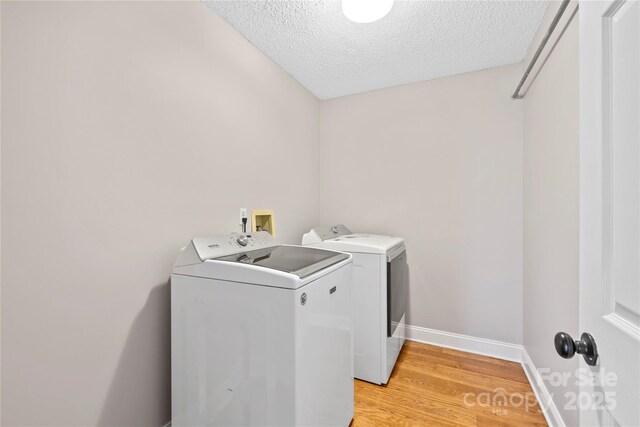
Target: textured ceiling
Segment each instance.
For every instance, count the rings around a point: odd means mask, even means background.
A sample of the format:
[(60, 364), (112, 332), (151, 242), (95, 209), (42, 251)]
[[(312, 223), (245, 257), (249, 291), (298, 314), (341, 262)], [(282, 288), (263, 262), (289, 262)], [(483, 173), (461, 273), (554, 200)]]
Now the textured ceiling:
[(523, 59), (546, 9), (548, 1), (396, 1), (390, 13), (381, 20), (367, 24), (352, 23), (342, 14), (340, 1), (225, 0), (204, 2), (260, 50), (321, 99), (325, 99), (519, 62)]

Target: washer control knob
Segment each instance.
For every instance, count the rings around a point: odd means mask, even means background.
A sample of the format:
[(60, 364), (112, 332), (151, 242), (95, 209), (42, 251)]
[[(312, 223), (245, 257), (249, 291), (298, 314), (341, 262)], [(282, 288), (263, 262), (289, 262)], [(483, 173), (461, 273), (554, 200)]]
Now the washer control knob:
[(238, 244), (242, 246), (246, 246), (249, 242), (249, 240), (247, 236), (243, 235), (241, 235), (236, 240)]

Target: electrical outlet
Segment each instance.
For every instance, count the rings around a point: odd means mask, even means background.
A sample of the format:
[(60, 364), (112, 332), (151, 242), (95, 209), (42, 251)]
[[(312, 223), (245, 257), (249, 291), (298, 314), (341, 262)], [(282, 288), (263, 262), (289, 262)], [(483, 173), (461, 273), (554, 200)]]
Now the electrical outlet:
[(240, 208), (240, 219), (239, 223), (240, 229), (241, 232), (245, 232), (249, 231), (248, 220), (247, 213), (247, 209), (245, 208)]

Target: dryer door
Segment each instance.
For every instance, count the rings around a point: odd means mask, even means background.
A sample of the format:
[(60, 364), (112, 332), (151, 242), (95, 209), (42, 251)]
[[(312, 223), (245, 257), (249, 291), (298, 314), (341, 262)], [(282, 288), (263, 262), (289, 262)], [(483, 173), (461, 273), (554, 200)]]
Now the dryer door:
[(406, 310), (407, 282), (408, 282), (406, 250), (387, 263), (387, 336), (392, 337)]

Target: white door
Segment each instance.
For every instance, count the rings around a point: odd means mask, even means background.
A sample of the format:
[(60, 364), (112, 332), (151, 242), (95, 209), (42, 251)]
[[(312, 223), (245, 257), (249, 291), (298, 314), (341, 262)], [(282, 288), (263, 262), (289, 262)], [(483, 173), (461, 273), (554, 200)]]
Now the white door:
[(582, 382), (576, 404), (580, 411), (580, 424), (602, 426), (640, 426), (640, 3), (636, 0), (614, 1), (580, 1), (580, 106), (581, 110), (580, 179), (580, 331), (590, 333), (597, 344), (598, 358), (596, 366), (590, 366), (581, 359)]

